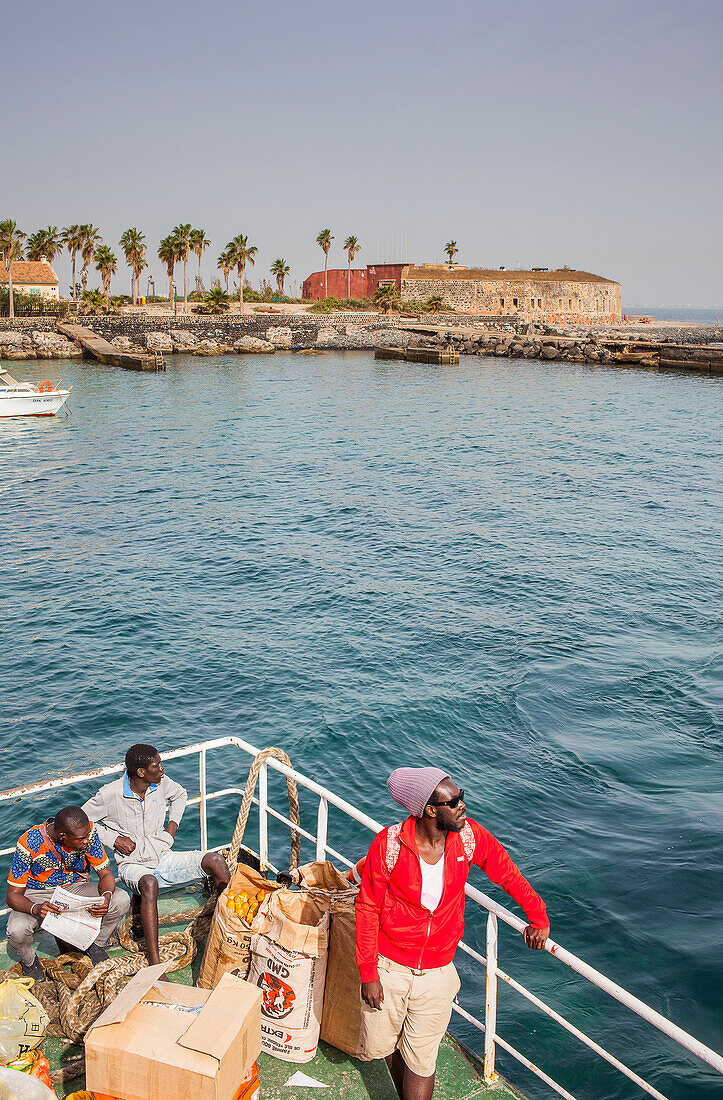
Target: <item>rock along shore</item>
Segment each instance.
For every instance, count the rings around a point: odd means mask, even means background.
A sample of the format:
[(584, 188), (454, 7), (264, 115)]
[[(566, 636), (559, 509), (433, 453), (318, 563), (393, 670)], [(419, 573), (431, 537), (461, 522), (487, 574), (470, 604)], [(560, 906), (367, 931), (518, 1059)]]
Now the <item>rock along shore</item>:
[[(128, 313), (85, 318), (84, 323), (120, 351), (191, 355), (209, 357), (230, 354), (255, 354), (286, 350), (304, 352), (331, 350), (368, 350), (376, 347), (439, 346), (450, 343), (463, 354), (603, 364), (621, 362), (655, 369), (666, 357), (683, 361), (696, 355), (695, 346), (721, 340), (721, 328), (706, 325), (622, 326), (608, 329), (560, 328), (522, 323), (512, 317), (475, 321), (463, 315), (414, 318), (358, 313), (325, 315), (291, 314), (145, 316)], [(54, 317), (0, 320), (0, 359), (13, 360), (81, 358), (82, 350), (56, 330)], [(677, 345), (684, 351), (668, 353), (653, 345)]]

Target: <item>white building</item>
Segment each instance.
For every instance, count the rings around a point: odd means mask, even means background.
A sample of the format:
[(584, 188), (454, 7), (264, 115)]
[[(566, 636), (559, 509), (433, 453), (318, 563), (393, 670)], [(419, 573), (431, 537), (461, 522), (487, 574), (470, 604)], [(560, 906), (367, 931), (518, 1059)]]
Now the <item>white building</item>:
[[(14, 292), (34, 296), (40, 296), (55, 301), (59, 300), (59, 280), (52, 267), (47, 261), (12, 261), (12, 280)], [(8, 275), (5, 262), (0, 259), (0, 287), (8, 287)]]

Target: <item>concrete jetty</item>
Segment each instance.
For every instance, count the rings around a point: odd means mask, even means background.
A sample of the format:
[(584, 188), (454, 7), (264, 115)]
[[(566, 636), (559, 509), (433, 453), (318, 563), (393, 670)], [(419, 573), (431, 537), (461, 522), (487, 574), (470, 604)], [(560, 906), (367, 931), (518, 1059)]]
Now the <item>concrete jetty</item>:
[(72, 340), (83, 349), (84, 358), (92, 357), (103, 363), (135, 371), (154, 371), (166, 369), (164, 365), (157, 363), (156, 356), (135, 352), (121, 351), (90, 329), (74, 323), (59, 321), (56, 326), (58, 331)]

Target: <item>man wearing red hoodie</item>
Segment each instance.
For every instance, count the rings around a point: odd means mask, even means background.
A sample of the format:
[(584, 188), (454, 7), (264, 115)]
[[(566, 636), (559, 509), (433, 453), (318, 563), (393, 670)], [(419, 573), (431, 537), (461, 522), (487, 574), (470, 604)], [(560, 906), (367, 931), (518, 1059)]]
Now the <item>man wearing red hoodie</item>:
[(450, 1021), (453, 1001), (461, 985), (452, 959), (464, 931), (464, 891), (471, 863), (477, 865), (522, 907), (529, 922), (524, 931), (525, 942), (533, 949), (543, 949), (550, 930), (545, 904), (518, 870), (501, 844), (475, 820), (467, 819), (463, 794), (445, 771), (429, 768), (398, 768), (388, 779), (389, 794), (411, 814), (403, 823), (383, 829), (373, 841), (363, 868), (356, 906), (356, 954), (360, 973), (366, 1057), (385, 1058), (401, 1100), (431, 1100), (438, 1047)]

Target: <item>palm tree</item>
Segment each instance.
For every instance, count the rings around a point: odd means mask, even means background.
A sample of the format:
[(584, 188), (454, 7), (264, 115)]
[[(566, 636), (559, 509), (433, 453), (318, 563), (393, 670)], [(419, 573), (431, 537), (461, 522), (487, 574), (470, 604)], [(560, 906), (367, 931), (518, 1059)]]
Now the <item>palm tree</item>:
[(96, 252), (96, 250), (102, 241), (102, 237), (96, 227), (91, 224), (85, 224), (79, 227), (82, 233), (81, 253), (83, 261), (81, 272), (82, 291), (85, 292), (87, 287), (87, 274), (89, 266)]
[(205, 296), (204, 301), (209, 313), (222, 313), (228, 311), (229, 307), (229, 300), (228, 295), (219, 285), (211, 289)]
[(109, 296), (111, 279), (112, 275), (116, 273), (117, 267), (117, 261), (115, 255), (107, 245), (99, 245), (95, 251), (95, 266), (101, 275), (103, 292), (106, 302), (106, 308), (109, 308)]
[(343, 248), (347, 251), (348, 257), (348, 284), (347, 299), (351, 298), (350, 289), (350, 279), (351, 265), (356, 254), (361, 250), (361, 246), (355, 236), (348, 236), (344, 242)]
[(285, 260), (279, 257), (272, 264), (270, 270), (272, 275), (276, 276), (277, 285), (279, 294), (282, 298), (284, 295), (284, 280), (290, 274), (290, 269)]
[(440, 313), (445, 309), (443, 296), (437, 294), (429, 296), (426, 300), (426, 305), (429, 311), (433, 313)]
[(233, 265), (233, 258), (230, 246), (228, 246), (219, 256), (217, 262), (217, 269), (223, 271), (226, 287), (226, 292), (228, 295), (229, 289), (229, 277), (231, 268)]
[(76, 292), (76, 257), (82, 246), (83, 240), (83, 227), (77, 224), (64, 228), (62, 239), (71, 255), (72, 267), (72, 293), (74, 303), (77, 299)]
[(192, 228), (190, 223), (184, 223), (176, 226), (172, 232), (172, 236), (175, 240), (177, 246), (176, 250), (178, 259), (183, 261), (184, 281), (184, 311), (187, 311), (187, 264), (191, 246), (191, 238)]
[(132, 301), (135, 306), (137, 297), (136, 291), (137, 281), (146, 265), (145, 259), (146, 247), (144, 243), (146, 237), (136, 227), (127, 229), (122, 235), (119, 243), (124, 252), (127, 266), (131, 267), (132, 281)]
[(136, 283), (136, 300), (140, 293), (140, 276), (145, 268), (147, 267), (146, 254), (147, 247), (145, 243), (145, 236), (140, 234), (136, 249), (133, 255), (131, 262), (132, 274)]
[(22, 258), (23, 252), (23, 244), (26, 234), (17, 228), (16, 224), (11, 218), (0, 222), (0, 252), (3, 256), (8, 280), (9, 302), (9, 317), (14, 318), (14, 296), (12, 278), (12, 262)]
[(325, 298), (328, 297), (328, 255), (334, 238), (329, 229), (324, 229), (319, 232), (315, 242), (321, 246), (325, 256)]
[(201, 286), (201, 265), (202, 255), (205, 249), (209, 247), (211, 242), (205, 237), (205, 230), (201, 229), (192, 229), (190, 236), (191, 249), (197, 257), (198, 261), (198, 273), (199, 291)]
[(57, 227), (49, 226), (45, 229), (39, 230), (28, 238), (26, 254), (29, 260), (37, 261), (46, 260), (51, 264), (62, 249), (63, 245), (62, 235), (58, 231)]
[(178, 258), (177, 249), (177, 243), (173, 235), (170, 234), (161, 241), (157, 253), (160, 260), (166, 264), (169, 281), (169, 300), (172, 301), (174, 296), (174, 268)]
[(258, 249), (256, 246), (249, 246), (246, 235), (239, 234), (227, 244), (227, 250), (230, 254), (230, 258), (231, 266), (236, 266), (239, 279), (239, 303), (243, 305), (243, 277), (246, 264), (250, 263), (255, 266), (255, 259)]
[(457, 242), (451, 239), (444, 247), (443, 251), (447, 254), (450, 268), (454, 262), (453, 258), (458, 252)]
[(26, 253), (27, 259), (31, 261), (39, 261), (43, 258), (44, 252), (44, 232), (40, 230), (32, 234), (27, 238)]
[(398, 308), (400, 296), (397, 287), (393, 284), (381, 284), (377, 289), (374, 294), (373, 300), (385, 314), (393, 310)]

